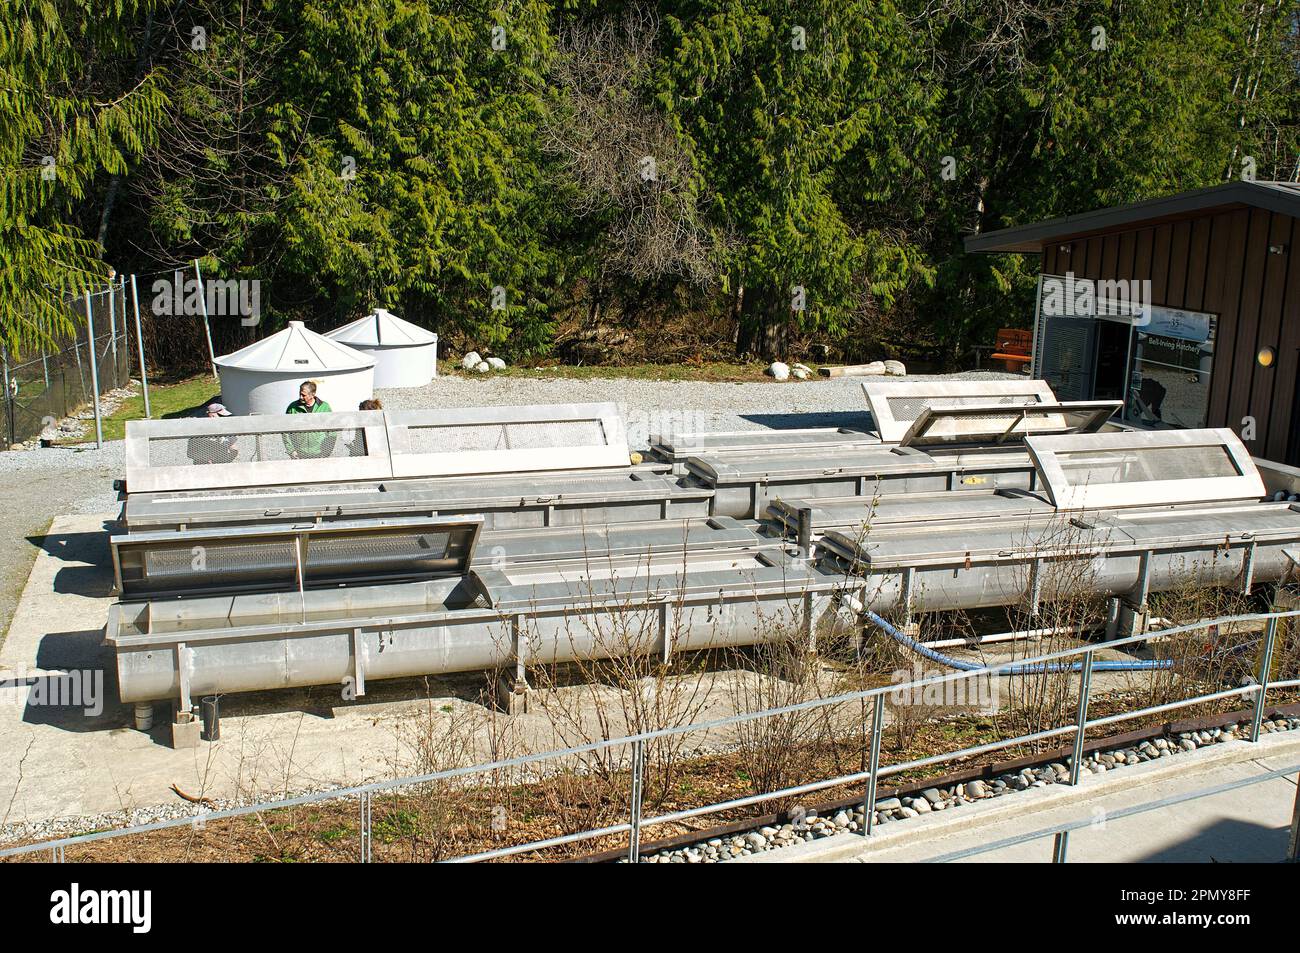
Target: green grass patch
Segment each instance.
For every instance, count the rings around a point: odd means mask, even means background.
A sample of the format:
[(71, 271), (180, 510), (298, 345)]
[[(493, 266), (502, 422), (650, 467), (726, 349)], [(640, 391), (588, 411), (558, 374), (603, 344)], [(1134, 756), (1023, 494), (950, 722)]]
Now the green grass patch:
[(419, 813), (410, 810), (398, 809), (375, 821), (373, 829), (375, 837), (382, 843), (389, 844), (400, 838), (412, 837), (420, 832), (421, 828)]
[(327, 843), (332, 843), (352, 835), (353, 829), (347, 825), (342, 824), (328, 828), (319, 832), (317, 836), (320, 841)]
[[(220, 392), (220, 384), (210, 375), (206, 374), (171, 383), (158, 384), (150, 383), (150, 403), (153, 419), (159, 419), (189, 416)], [(119, 440), (124, 438), (126, 421), (144, 419), (144, 402), (142, 393), (126, 399), (113, 414), (105, 418), (102, 423), (105, 440)], [(93, 438), (93, 421), (89, 432)]]

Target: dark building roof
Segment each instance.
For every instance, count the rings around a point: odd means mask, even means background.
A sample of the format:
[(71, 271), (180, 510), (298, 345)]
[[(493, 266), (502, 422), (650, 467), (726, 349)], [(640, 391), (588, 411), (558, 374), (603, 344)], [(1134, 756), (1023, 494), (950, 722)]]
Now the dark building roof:
[(1114, 207), (968, 236), (965, 240), (965, 251), (982, 253), (1003, 252), (1040, 253), (1045, 243), (1079, 238), (1205, 214), (1213, 211), (1250, 206), (1257, 207), (1300, 218), (1300, 183), (1235, 181), (1219, 185), (1160, 198)]

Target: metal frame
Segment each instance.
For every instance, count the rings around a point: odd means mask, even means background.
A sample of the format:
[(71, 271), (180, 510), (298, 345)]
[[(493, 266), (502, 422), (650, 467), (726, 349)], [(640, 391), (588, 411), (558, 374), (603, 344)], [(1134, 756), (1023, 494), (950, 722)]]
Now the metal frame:
[[(948, 406), (932, 405), (921, 412), (898, 442), (899, 446), (943, 444), (1004, 444), (1013, 439), (1021, 440), (1032, 434), (1086, 434), (1098, 432), (1123, 406), (1123, 401), (1075, 401), (1008, 408), (1005, 404)], [(991, 420), (987, 429), (935, 434), (936, 428), (950, 422), (960, 428), (964, 422), (963, 418), (986, 418), (994, 414), (1009, 424), (996, 428)], [(1072, 425), (1066, 418), (1071, 414), (1086, 414), (1082, 422)]]
[[(454, 409), (443, 411), (359, 411), (285, 415), (129, 421), (126, 430), (126, 467), (128, 491), (134, 493), (347, 482), (479, 474), (626, 468), (630, 466), (625, 425), (615, 403), (593, 403)], [(224, 436), (276, 436), (287, 433), (353, 429), (364, 430), (366, 456), (234, 462), (210, 465), (150, 466), (151, 441)], [(593, 420), (601, 428), (602, 444), (475, 451), (451, 450), (441, 453), (411, 453), (410, 429), (428, 427), (458, 427)]]
[[(195, 811), (208, 821), (351, 797), (371, 798), (374, 794), (437, 781), (457, 779), (546, 762), (561, 762), (574, 756), (628, 746), (669, 737), (697, 732), (711, 732), (733, 725), (870, 699), (873, 713), (880, 714), (886, 694), (999, 674), (1017, 667), (1046, 665), (1083, 655), (1082, 672), (1097, 651), (1106, 652), (1208, 627), (1274, 621), (1265, 631), (1263, 653), (1270, 654), (1278, 620), (1300, 617), (1300, 609), (1267, 613), (1222, 617), (1088, 646), (1068, 649), (978, 669), (928, 677), (899, 686), (891, 685), (754, 712), (482, 764), (214, 811), (198, 804)], [(1228, 698), (1250, 696), (1254, 702), (1255, 721), (1248, 744), (1259, 738), (1258, 721), (1266, 707), (1264, 699), (1270, 689), (1300, 687), (1300, 678), (1272, 681), (1265, 667), (1258, 683), (1087, 720), (1081, 715), (1072, 724), (882, 767), (874, 750), (868, 770), (786, 787), (778, 790), (646, 818), (640, 816), (639, 794), (645, 759), (634, 759), (634, 791), (628, 821), (458, 858), (453, 862), (472, 862), (534, 852), (548, 847), (578, 843), (615, 834), (629, 834), (629, 858), (639, 858), (641, 834), (648, 828), (861, 782), (873, 796), (881, 778), (1055, 737), (1074, 736), (1076, 752), (1083, 750), (1079, 736), (1092, 729)], [(66, 846), (190, 825), (196, 817), (190, 816), (0, 849), (0, 858), (49, 851), (53, 859), (61, 859)], [(369, 812), (362, 800), (361, 856), (369, 854)], [(1086, 713), (1092, 681), (1081, 677), (1079, 709)], [(1300, 812), (1298, 796), (1289, 856), (1296, 859)], [(876, 746), (875, 735), (884, 722), (878, 718), (873, 727), (873, 750)], [(868, 822), (862, 834), (868, 837), (874, 828)], [(1072, 826), (1045, 831), (1043, 837)], [(1057, 854), (1064, 860), (1064, 844)]]
[[(388, 479), (392, 476), (386, 420), (384, 411), (351, 411), (330, 413), (127, 421), (125, 444), (127, 485), (129, 492), (152, 492), (298, 483), (311, 482)], [(224, 436), (278, 436), (288, 433), (353, 429), (363, 430), (366, 456), (238, 462), (208, 465), (153, 466), (150, 461), (151, 441)]]
[[(313, 537), (370, 536), (381, 537), (405, 531), (469, 535), (463, 542), (463, 557), (439, 576), (465, 576), (472, 565), (483, 521), (478, 517), (421, 517), (386, 520), (344, 521), (290, 525), (280, 524), (228, 527), (180, 531), (155, 531), (113, 536), (109, 539), (116, 592), (124, 599), (158, 599), (170, 596), (194, 594), (192, 589), (144, 589), (137, 595), (123, 577), (124, 556), (139, 551), (141, 571), (148, 575), (148, 553), (151, 547), (200, 550), (206, 545), (229, 543), (293, 542), (296, 561), (296, 585), (301, 596), (312, 580), (308, 579), (307, 562)], [(200, 591), (205, 595), (242, 591), (277, 591), (264, 581), (246, 584), (222, 585), (216, 572), (208, 571), (204, 578), (213, 582)], [(372, 584), (393, 582), (398, 576), (377, 576), (372, 573), (359, 580)], [(332, 577), (327, 581), (332, 585), (344, 582), (343, 577)], [(422, 578), (432, 578), (427, 574), (420, 574)]]
[[(433, 413), (426, 411), (386, 411), (393, 476), (399, 478), (487, 473), (627, 467), (630, 461), (625, 426), (616, 404), (611, 403), (539, 405), (458, 409)], [(476, 451), (455, 450), (439, 453), (415, 453), (411, 451), (410, 430), (419, 428), (492, 425), (592, 421), (599, 423), (604, 444)]]
[[(1002, 397), (1025, 397), (1025, 404), (1054, 404), (1059, 402), (1047, 381), (1035, 380), (949, 381), (899, 381), (878, 380), (862, 382), (862, 391), (866, 399), (882, 443), (897, 443), (913, 423), (909, 420), (897, 420), (889, 406), (890, 400), (930, 398), (929, 403), (934, 406), (943, 406), (945, 398), (956, 398), (963, 401), (984, 397), (991, 403)], [(1000, 404), (1003, 409), (1015, 404)]]
[[(652, 451), (670, 462), (679, 462), (690, 456), (736, 452), (787, 451), (834, 448), (856, 449), (879, 446), (881, 441), (875, 434), (843, 427), (837, 428), (772, 429), (696, 432), (681, 434), (658, 434), (650, 436), (649, 445)], [(721, 444), (716, 442), (717, 437), (735, 441)]]
[[(1024, 440), (1030, 455), (1042, 478), (1044, 490), (1058, 510), (1066, 510), (1260, 499), (1266, 494), (1264, 484), (1247, 450), (1233, 431), (1226, 428), (1156, 431), (1119, 431), (1082, 435), (1056, 436), (1031, 436)], [(1208, 477), (1096, 485), (1071, 485), (1057, 457), (1058, 453), (1127, 451), (1206, 446), (1220, 446), (1227, 452), (1240, 475), (1229, 477)]]

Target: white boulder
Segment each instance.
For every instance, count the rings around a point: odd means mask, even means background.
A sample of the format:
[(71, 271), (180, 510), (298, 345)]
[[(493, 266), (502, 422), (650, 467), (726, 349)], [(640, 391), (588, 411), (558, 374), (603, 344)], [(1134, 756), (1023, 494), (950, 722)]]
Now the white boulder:
[(462, 360), (461, 365), (464, 370), (475, 370), (479, 364), (483, 362), (482, 357), (475, 351), (471, 351), (464, 356)]
[(906, 376), (906, 370), (905, 366), (902, 362), (895, 360), (886, 360), (884, 363), (884, 370), (887, 375), (896, 376)]
[(810, 374), (809, 370), (805, 367), (795, 365), (791, 371), (791, 375), (798, 380), (805, 380), (809, 378)]
[(487, 373), (491, 370), (491, 366), (485, 361), (480, 361), (474, 369), (479, 373)]
[(790, 367), (784, 363), (778, 361), (771, 364), (767, 369), (766, 373), (773, 377), (776, 381), (783, 381), (789, 379), (790, 375)]
[(489, 357), (485, 360), (491, 368), (495, 370), (505, 369), (506, 363), (504, 360), (498, 357)]

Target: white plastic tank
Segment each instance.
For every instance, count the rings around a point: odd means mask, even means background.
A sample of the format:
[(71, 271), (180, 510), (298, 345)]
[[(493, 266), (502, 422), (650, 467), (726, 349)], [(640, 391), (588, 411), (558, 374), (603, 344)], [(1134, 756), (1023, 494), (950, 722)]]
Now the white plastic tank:
[(375, 361), (374, 386), (378, 388), (418, 387), (427, 384), (437, 376), (437, 334), (405, 320), (380, 307), (366, 316), (329, 332), (326, 336), (372, 357)]
[(372, 398), (374, 388), (374, 359), (343, 344), (309, 330), (299, 321), (293, 321), (285, 329), (244, 348), (216, 359), (220, 377), (222, 402), (233, 415), (282, 414), (297, 397), (301, 383), (306, 380), (317, 381), (318, 396), (335, 411), (355, 411), (361, 401)]

